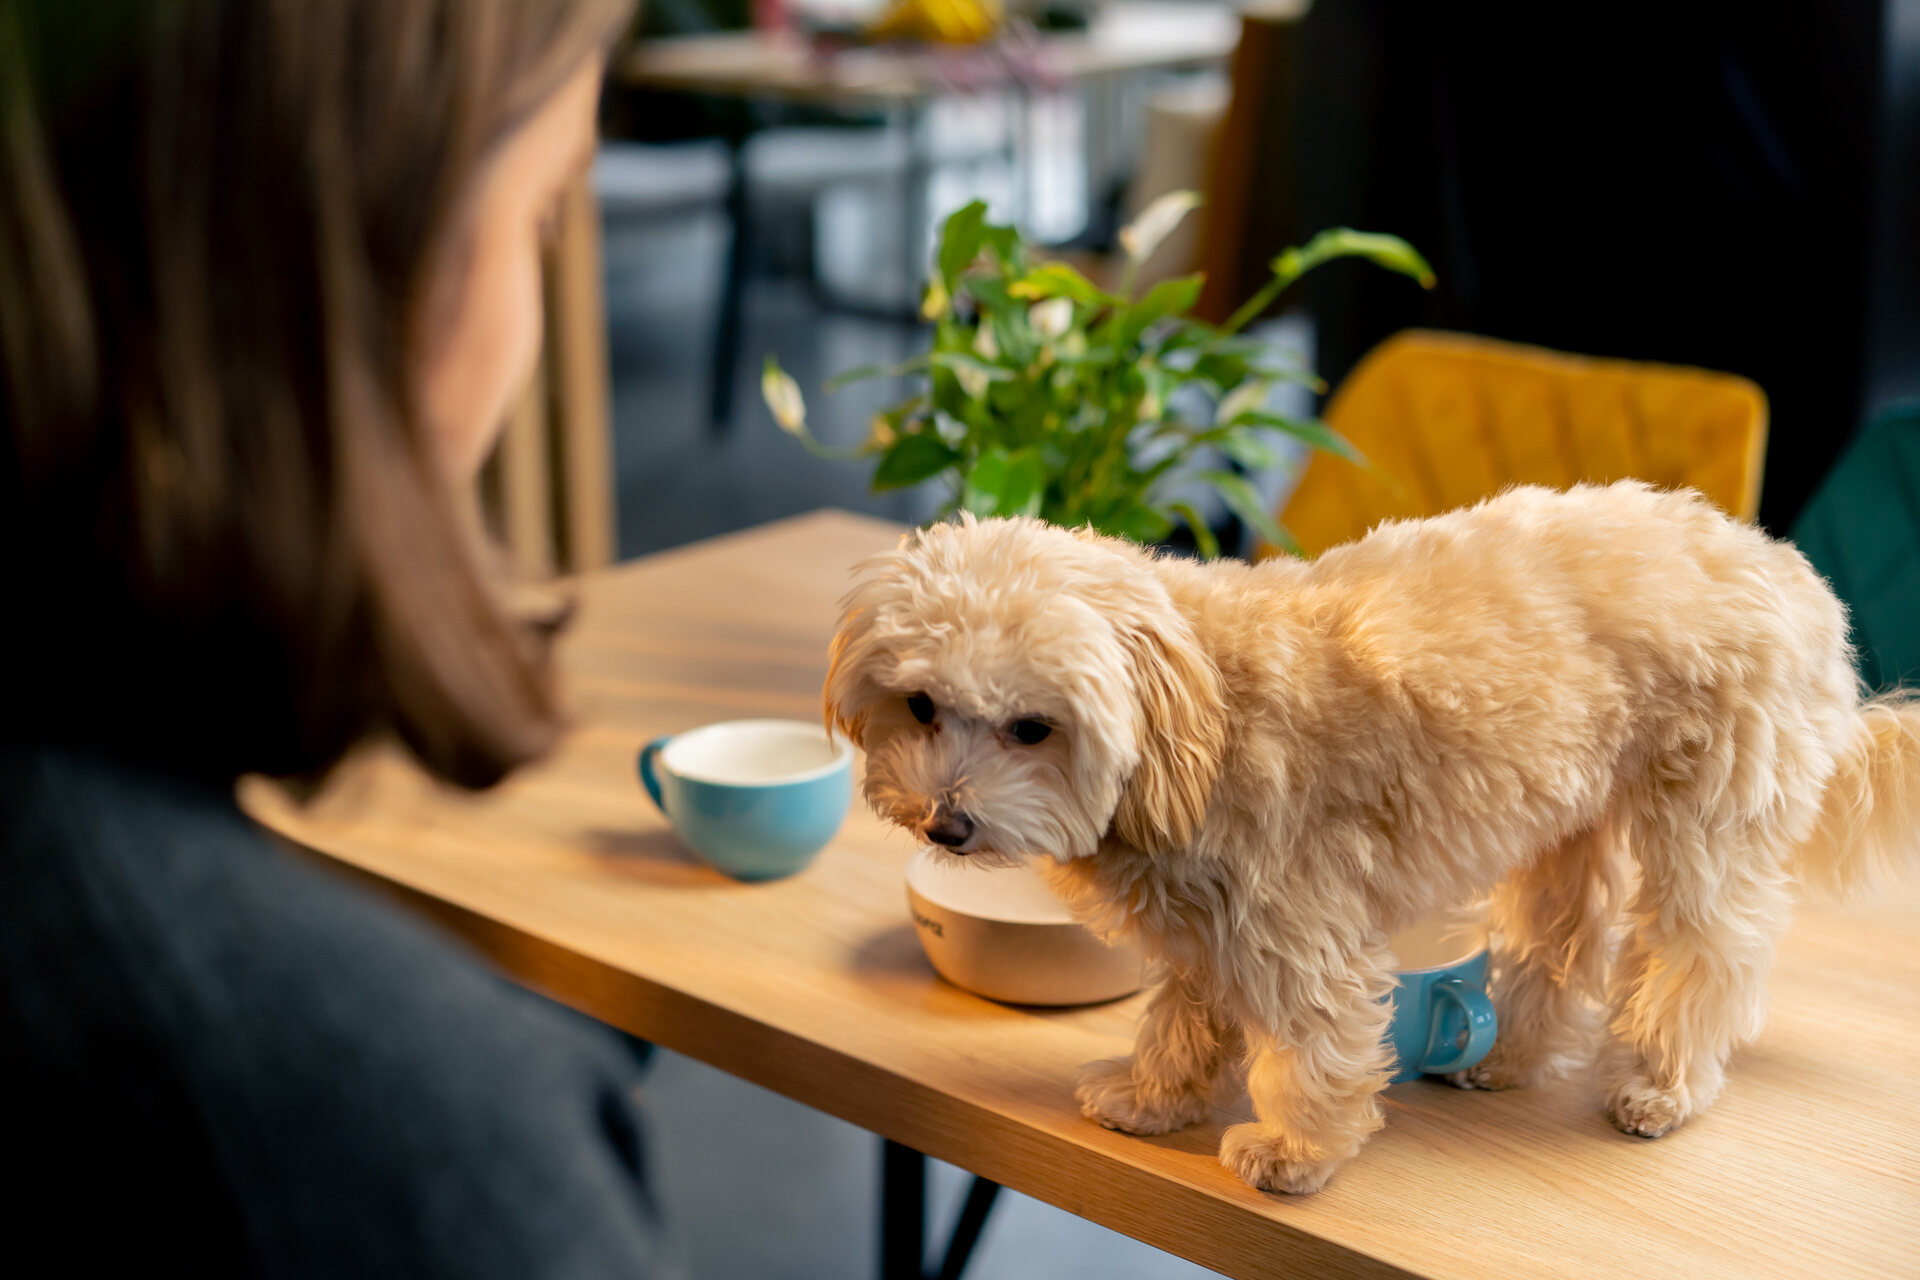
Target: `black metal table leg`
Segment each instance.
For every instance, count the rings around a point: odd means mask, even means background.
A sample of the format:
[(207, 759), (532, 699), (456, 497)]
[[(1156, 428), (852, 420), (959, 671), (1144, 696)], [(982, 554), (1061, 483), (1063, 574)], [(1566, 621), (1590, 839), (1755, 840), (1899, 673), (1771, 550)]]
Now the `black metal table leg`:
[[(880, 1280), (928, 1280), (924, 1267), (926, 1236), (926, 1157), (912, 1148), (883, 1139), (881, 1193)], [(943, 1257), (937, 1280), (960, 1280), (973, 1252), (1000, 1187), (989, 1179), (974, 1177)]]
[(729, 182), (725, 200), (730, 236), (715, 324), (710, 373), (709, 428), (713, 435), (724, 436), (730, 423), (741, 336), (745, 292), (750, 260), (750, 206), (744, 138), (729, 137)]
[(977, 1175), (972, 1182), (938, 1274), (938, 1280), (960, 1280), (1000, 1188), (998, 1184)]
[(925, 1239), (925, 1200), (926, 1156), (910, 1148), (886, 1139), (882, 1152), (880, 1260), (879, 1280), (922, 1280)]

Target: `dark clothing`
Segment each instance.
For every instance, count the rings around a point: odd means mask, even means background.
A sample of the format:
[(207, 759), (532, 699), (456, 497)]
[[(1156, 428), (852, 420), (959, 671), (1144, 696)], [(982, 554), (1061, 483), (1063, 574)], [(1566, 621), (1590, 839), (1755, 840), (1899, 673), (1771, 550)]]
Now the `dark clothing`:
[(433, 930), (274, 845), (237, 810), (229, 791), (82, 754), (0, 746), (0, 1095), (7, 1107), (4, 1148), (13, 1184), (0, 1215), (15, 1254), (42, 1257), (59, 1274), (130, 1274), (161, 1265), (207, 1275), (472, 1277), (651, 1276), (669, 1272), (645, 1184), (638, 1117), (629, 1096), (636, 1064), (611, 1035), (485, 971)]

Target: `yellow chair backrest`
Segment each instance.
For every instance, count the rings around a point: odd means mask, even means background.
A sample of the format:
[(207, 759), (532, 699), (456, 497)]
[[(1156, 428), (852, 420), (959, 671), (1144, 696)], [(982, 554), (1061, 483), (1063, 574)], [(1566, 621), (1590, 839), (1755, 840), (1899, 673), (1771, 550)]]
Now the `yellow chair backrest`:
[(1327, 406), (1326, 420), (1378, 466), (1386, 480), (1331, 454), (1315, 453), (1280, 518), (1308, 556), (1361, 535), (1385, 518), (1428, 516), (1488, 497), (1513, 483), (1537, 483), (1559, 488), (1635, 477), (1661, 487), (1692, 487), (1744, 520), (1756, 517), (1767, 426), (1767, 402), (1759, 387), (1741, 377), (1695, 369), (1576, 356), (1463, 335), (1409, 329), (1381, 344), (1354, 369)]

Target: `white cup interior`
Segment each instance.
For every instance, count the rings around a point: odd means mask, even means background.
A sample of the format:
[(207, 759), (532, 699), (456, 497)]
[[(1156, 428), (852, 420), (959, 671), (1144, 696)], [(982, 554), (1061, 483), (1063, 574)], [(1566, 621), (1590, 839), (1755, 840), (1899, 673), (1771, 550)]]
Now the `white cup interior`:
[(1048, 886), (1038, 867), (1027, 861), (1012, 867), (986, 867), (968, 863), (964, 858), (940, 855), (930, 848), (923, 848), (910, 861), (907, 873), (908, 884), (925, 899), (962, 915), (991, 920), (1028, 924), (1068, 924), (1074, 922), (1070, 911)]
[(1483, 947), (1484, 941), (1475, 927), (1440, 917), (1403, 930), (1392, 937), (1389, 944), (1397, 972), (1411, 972), (1449, 967), (1471, 957)]
[(831, 772), (851, 759), (852, 748), (846, 741), (830, 739), (822, 726), (798, 721), (770, 720), (742, 720), (709, 725), (676, 735), (661, 752), (661, 762), (668, 771), (691, 780), (732, 786), (759, 786), (805, 781)]

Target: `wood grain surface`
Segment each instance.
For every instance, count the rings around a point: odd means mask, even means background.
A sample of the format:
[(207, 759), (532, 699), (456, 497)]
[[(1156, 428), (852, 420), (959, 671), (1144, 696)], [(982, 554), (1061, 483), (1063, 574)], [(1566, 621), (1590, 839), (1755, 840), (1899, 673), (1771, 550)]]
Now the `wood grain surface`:
[(1143, 998), (1069, 1012), (1002, 1007), (960, 992), (932, 974), (910, 929), (901, 874), (912, 847), (859, 810), (810, 870), (770, 885), (735, 884), (687, 855), (635, 782), (634, 752), (650, 736), (748, 715), (817, 719), (826, 645), (851, 564), (897, 539), (897, 526), (821, 512), (585, 577), (581, 612), (562, 653), (578, 727), (553, 758), (483, 797), (446, 793), (391, 756), (370, 755), (304, 811), (264, 784), (249, 783), (242, 798), (270, 826), (447, 923), (521, 980), (610, 1023), (1145, 1241), (1235, 1276), (1660, 1277), (1910, 1276), (1920, 1273), (1920, 896), (1911, 885), (1863, 907), (1802, 910), (1775, 968), (1773, 1018), (1761, 1041), (1736, 1056), (1725, 1098), (1707, 1114), (1655, 1143), (1616, 1134), (1580, 1082), (1506, 1094), (1464, 1093), (1427, 1080), (1391, 1088), (1388, 1125), (1318, 1196), (1294, 1199), (1254, 1192), (1230, 1177), (1213, 1156), (1221, 1127), (1248, 1114), (1244, 1098), (1225, 1102), (1211, 1123), (1154, 1140), (1107, 1132), (1079, 1117), (1070, 1093), (1078, 1064), (1126, 1051)]

